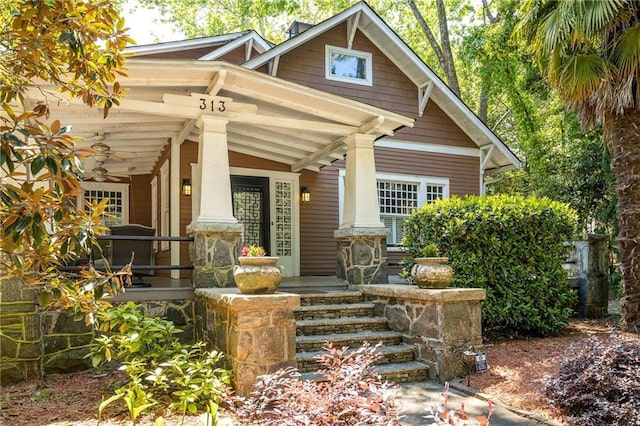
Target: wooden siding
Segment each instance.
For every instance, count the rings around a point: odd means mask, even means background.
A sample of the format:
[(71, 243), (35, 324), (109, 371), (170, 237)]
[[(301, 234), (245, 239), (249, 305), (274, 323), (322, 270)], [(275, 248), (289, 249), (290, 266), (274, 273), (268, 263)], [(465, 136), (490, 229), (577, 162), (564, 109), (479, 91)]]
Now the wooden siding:
[[(155, 53), (151, 54), (137, 54), (136, 57), (147, 59), (178, 59), (195, 60), (212, 52), (224, 46), (223, 44), (219, 46), (211, 46), (203, 48), (191, 49), (179, 51)], [(246, 51), (245, 46), (243, 45), (227, 53), (219, 58), (214, 59), (217, 61), (224, 61), (232, 64), (239, 65), (246, 61), (245, 53)], [(259, 54), (256, 49), (252, 49), (251, 57), (257, 56)]]
[(150, 188), (151, 175), (133, 175), (130, 183), (129, 206), (129, 223), (134, 224), (140, 224), (146, 226), (152, 226), (151, 221), (151, 186)]
[(307, 203), (301, 203), (300, 208), (300, 276), (327, 275), (332, 276), (336, 274), (337, 260), (337, 244), (333, 234), (339, 225), (338, 204), (338, 169), (334, 167), (325, 167), (318, 173), (307, 171), (302, 172), (300, 178), (300, 186), (306, 186), (311, 194), (311, 201)]
[(346, 24), (342, 24), (287, 53), (280, 58), (277, 77), (292, 81), (402, 114), (416, 119), (414, 127), (398, 130), (394, 137), (396, 139), (460, 147), (477, 148), (477, 146), (434, 102), (429, 101), (422, 117), (418, 116), (418, 92), (416, 87), (401, 70), (396, 67), (382, 52), (361, 33), (357, 31), (353, 46), (354, 50), (372, 53), (373, 86), (368, 86), (334, 81), (325, 79), (325, 45), (346, 48)]

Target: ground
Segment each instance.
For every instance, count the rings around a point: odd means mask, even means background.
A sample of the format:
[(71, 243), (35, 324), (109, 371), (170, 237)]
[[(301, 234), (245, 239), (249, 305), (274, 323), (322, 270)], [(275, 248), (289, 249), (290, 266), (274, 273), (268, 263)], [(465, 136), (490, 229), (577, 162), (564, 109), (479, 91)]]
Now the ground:
[[(563, 423), (563, 415), (549, 406), (543, 392), (544, 378), (555, 373), (563, 359), (571, 358), (577, 347), (588, 345), (591, 337), (606, 339), (615, 329), (615, 322), (611, 320), (588, 321), (584, 320), (573, 320), (558, 336), (523, 340), (487, 341), (485, 347), (489, 368), (487, 372), (462, 378), (462, 383), (477, 389), (506, 404)], [(34, 380), (11, 386), (0, 387), (0, 425), (23, 425), (76, 426), (95, 425), (97, 408), (102, 399), (113, 394), (113, 389), (125, 379), (119, 372), (99, 376), (90, 372), (48, 376), (41, 380)], [(115, 402), (106, 412), (105, 420), (101, 424), (107, 426), (126, 425), (130, 424), (124, 407), (121, 402)], [(167, 425), (180, 424), (181, 416), (175, 413), (155, 413), (164, 417)], [(193, 416), (186, 418), (185, 425), (203, 425), (201, 418)], [(153, 425), (153, 416), (147, 416), (137, 423), (140, 425)]]

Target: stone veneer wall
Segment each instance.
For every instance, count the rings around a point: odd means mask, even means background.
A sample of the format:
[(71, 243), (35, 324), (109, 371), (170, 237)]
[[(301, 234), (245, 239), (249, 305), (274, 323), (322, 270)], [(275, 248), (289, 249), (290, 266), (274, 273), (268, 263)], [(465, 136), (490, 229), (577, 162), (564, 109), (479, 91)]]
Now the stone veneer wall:
[(241, 396), (248, 396), (258, 376), (272, 373), (282, 368), (296, 367), (296, 330), (293, 309), (300, 306), (300, 296), (296, 294), (280, 293), (261, 295), (243, 295), (236, 289), (211, 289), (195, 289), (197, 311), (199, 339), (206, 341), (215, 349), (224, 353), (227, 361), (227, 367), (233, 371), (233, 383), (236, 393)]
[(387, 255), (386, 237), (388, 232), (385, 228), (364, 228), (354, 229), (349, 228), (338, 230), (334, 232), (338, 244), (337, 263), (337, 278), (345, 280), (351, 284), (388, 284)]
[(430, 377), (444, 381), (467, 374), (468, 366), (472, 359), (462, 353), (467, 350), (480, 351), (482, 344), (481, 313), (481, 302), (486, 296), (484, 289), (449, 288), (443, 289), (421, 289), (412, 285), (361, 285), (356, 287), (364, 294), (366, 300), (372, 301), (375, 305), (375, 314), (388, 318), (390, 328), (403, 334), (403, 340), (408, 343), (415, 344), (417, 348), (416, 359), (429, 365)]
[[(83, 370), (91, 368), (90, 360), (84, 358), (89, 351), (89, 346), (94, 336), (93, 330), (82, 321), (76, 321), (67, 312), (58, 310), (40, 310), (34, 302), (35, 290), (29, 289), (19, 280), (2, 281), (2, 290), (0, 294), (0, 382), (6, 384), (39, 377), (45, 374), (53, 374)], [(146, 316), (155, 317), (163, 317), (174, 322), (176, 326), (185, 331), (179, 335), (180, 340), (191, 344), (194, 340), (194, 307), (193, 298), (176, 300), (137, 300), (136, 304), (141, 305)], [(116, 305), (125, 301), (124, 294), (111, 302)], [(138, 298), (149, 290), (131, 292)]]
[(36, 291), (26, 286), (21, 280), (15, 279), (2, 280), (0, 288), (0, 384), (12, 383), (39, 377), (41, 372), (42, 350), (42, 344), (39, 309), (35, 303), (36, 297)]

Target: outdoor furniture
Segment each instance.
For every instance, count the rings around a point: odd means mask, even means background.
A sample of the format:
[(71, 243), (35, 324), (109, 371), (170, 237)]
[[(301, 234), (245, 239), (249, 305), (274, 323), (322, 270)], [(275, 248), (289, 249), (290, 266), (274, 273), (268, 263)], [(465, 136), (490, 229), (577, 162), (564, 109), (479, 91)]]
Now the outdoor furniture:
[(150, 284), (143, 282), (143, 276), (148, 276), (153, 275), (153, 271), (149, 269), (140, 269), (135, 266), (149, 266), (154, 265), (154, 253), (152, 240), (136, 240), (135, 237), (148, 236), (148, 237), (155, 236), (155, 229), (153, 228), (138, 224), (112, 226), (110, 229), (112, 236), (129, 236), (133, 239), (119, 240), (111, 240), (111, 265), (121, 266), (129, 263), (133, 253), (132, 273), (138, 280), (134, 285), (141, 286), (150, 286)]

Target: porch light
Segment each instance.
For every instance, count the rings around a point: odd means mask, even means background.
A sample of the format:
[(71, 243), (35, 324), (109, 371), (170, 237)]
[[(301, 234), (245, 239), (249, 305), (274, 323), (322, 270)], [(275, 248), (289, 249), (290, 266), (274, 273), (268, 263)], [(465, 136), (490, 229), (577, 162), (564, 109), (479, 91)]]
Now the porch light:
[(182, 182), (182, 191), (183, 195), (187, 196), (191, 196), (192, 194), (192, 189), (191, 180), (189, 179), (183, 179)]
[(301, 201), (301, 202), (306, 203), (310, 202), (310, 192), (307, 187), (303, 187), (302, 186), (300, 195)]

